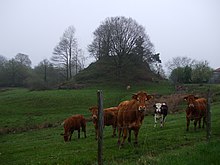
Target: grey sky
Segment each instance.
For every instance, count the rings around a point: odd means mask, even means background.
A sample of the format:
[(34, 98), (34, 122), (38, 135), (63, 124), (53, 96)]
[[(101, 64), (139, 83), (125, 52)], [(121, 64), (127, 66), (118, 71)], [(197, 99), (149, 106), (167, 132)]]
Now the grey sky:
[[(82, 48), (86, 56), (88, 56), (87, 47), (93, 40), (93, 33), (100, 24), (106, 17), (121, 16), (130, 17), (134, 19), (141, 25), (145, 27), (146, 31), (154, 45), (157, 53), (159, 51), (163, 64), (174, 57), (181, 56), (186, 56), (198, 60), (207, 60), (214, 69), (220, 67), (220, 0), (0, 0), (0, 54), (10, 59), (18, 53), (23, 53), (28, 54), (34, 67), (45, 58), (50, 59), (54, 48), (65, 30), (72, 24), (76, 30), (76, 35), (80, 48)], [(87, 64), (93, 60), (88, 59)]]

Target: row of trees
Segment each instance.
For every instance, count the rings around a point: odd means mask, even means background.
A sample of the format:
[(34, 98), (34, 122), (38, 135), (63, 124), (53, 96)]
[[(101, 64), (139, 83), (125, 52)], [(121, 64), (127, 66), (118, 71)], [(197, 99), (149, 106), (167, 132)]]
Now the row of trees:
[(171, 60), (173, 61), (168, 61), (166, 65), (168, 69), (169, 69), (171, 73), (169, 78), (172, 82), (177, 83), (205, 83), (209, 82), (211, 76), (213, 71), (213, 69), (209, 67), (209, 65), (207, 61), (197, 61), (187, 57), (176, 57)]
[(31, 61), (28, 55), (19, 53), (13, 58), (8, 60), (7, 58), (0, 54), (0, 86), (20, 86), (40, 89), (54, 86), (57, 84), (70, 79), (81, 70), (84, 68), (85, 60), (82, 50), (78, 48), (77, 41), (75, 37), (75, 30), (73, 26), (69, 26), (71, 27), (67, 28), (60, 39), (59, 43), (54, 47), (53, 54), (50, 61), (46, 59), (42, 60), (38, 65), (31, 69)]
[(54, 65), (50, 62), (48, 60), (44, 60), (38, 64), (39, 65), (31, 69), (31, 61), (28, 56), (28, 55), (20, 53), (18, 53), (15, 57), (9, 60), (8, 61), (5, 57), (0, 55), (0, 86), (9, 86), (37, 88), (46, 88), (51, 85), (54, 85), (59, 82), (63, 81), (64, 79), (62, 75), (62, 71), (58, 68), (54, 67)]
[[(15, 87), (27, 87), (35, 89), (44, 89), (56, 86), (58, 84), (67, 80), (66, 69), (62, 67), (57, 67), (57, 65), (53, 63), (46, 59), (45, 59), (38, 64), (38, 65), (33, 68), (31, 66), (31, 60), (30, 60), (28, 55), (20, 53), (18, 53), (15, 57), (9, 60), (7, 60), (5, 56), (0, 55), (0, 87), (10, 86)], [(82, 66), (77, 65), (77, 70), (79, 69), (83, 69)]]

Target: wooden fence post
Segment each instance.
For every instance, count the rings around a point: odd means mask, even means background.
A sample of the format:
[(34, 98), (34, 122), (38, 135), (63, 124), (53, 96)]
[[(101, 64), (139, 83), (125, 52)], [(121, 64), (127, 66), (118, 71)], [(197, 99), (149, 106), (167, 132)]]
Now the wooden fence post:
[(207, 136), (206, 136), (208, 143), (210, 141), (211, 135), (211, 104), (210, 106), (211, 102), (210, 89), (209, 87), (207, 95), (207, 120), (206, 118), (207, 126), (206, 124), (207, 130)]
[(103, 97), (101, 89), (100, 91), (99, 89), (97, 93), (98, 101), (98, 165), (103, 165), (102, 154), (103, 156), (102, 144), (103, 146), (103, 127), (104, 123), (103, 116)]

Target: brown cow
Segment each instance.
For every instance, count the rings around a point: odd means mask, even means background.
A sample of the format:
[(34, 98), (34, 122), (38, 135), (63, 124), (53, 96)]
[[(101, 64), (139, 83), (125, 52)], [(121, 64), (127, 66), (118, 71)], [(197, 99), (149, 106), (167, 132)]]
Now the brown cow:
[[(144, 117), (144, 112), (146, 111), (148, 102), (152, 97), (145, 92), (141, 91), (136, 94), (133, 94), (132, 100), (126, 101), (121, 102), (118, 107), (119, 110), (118, 115), (118, 144), (122, 146), (124, 143), (127, 137), (127, 131), (129, 131), (129, 135), (128, 140), (130, 143), (131, 139), (131, 130), (133, 130), (134, 131), (135, 139), (134, 143), (137, 144), (138, 142), (138, 136), (139, 130), (142, 124)], [(121, 139), (122, 129), (123, 131), (123, 139), (121, 143), (120, 137)]]
[(86, 139), (86, 121), (83, 115), (78, 114), (73, 116), (72, 116), (68, 118), (62, 123), (64, 126), (64, 134), (60, 134), (64, 136), (64, 140), (65, 142), (70, 141), (71, 141), (72, 133), (73, 135), (74, 130), (77, 130), (78, 132), (78, 140), (80, 137), (80, 128), (82, 128), (83, 133), (84, 131), (84, 136)]
[[(108, 126), (112, 125), (113, 131), (112, 137), (116, 136), (117, 119), (118, 109), (118, 107), (110, 107), (112, 108), (108, 108), (104, 109), (104, 126)], [(96, 134), (96, 138), (97, 140), (98, 132), (98, 107), (96, 106), (92, 107), (89, 108), (89, 109), (92, 114), (92, 118), (95, 129)]]
[(201, 128), (201, 120), (203, 117), (203, 124), (202, 128), (204, 128), (204, 124), (206, 123), (206, 114), (207, 104), (207, 100), (204, 98), (200, 98), (196, 97), (193, 95), (189, 95), (185, 97), (184, 96), (184, 100), (186, 100), (188, 105), (186, 110), (186, 114), (187, 126), (186, 131), (188, 131), (189, 130), (190, 120), (193, 121), (194, 119), (194, 130), (196, 130), (197, 123), (199, 120), (199, 128)]

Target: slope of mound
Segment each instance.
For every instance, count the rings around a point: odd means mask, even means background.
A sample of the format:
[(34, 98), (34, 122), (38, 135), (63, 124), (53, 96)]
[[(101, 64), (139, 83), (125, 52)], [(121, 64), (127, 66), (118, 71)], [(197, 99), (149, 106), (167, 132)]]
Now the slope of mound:
[(102, 59), (90, 64), (87, 68), (78, 73), (74, 78), (77, 83), (109, 83), (113, 82), (126, 83), (132, 83), (146, 81), (150, 81), (160, 79), (160, 77), (159, 77), (151, 71), (147, 63), (138, 64), (138, 65), (130, 61), (128, 61), (120, 66), (117, 66), (114, 61), (113, 58), (107, 57), (109, 58)]

